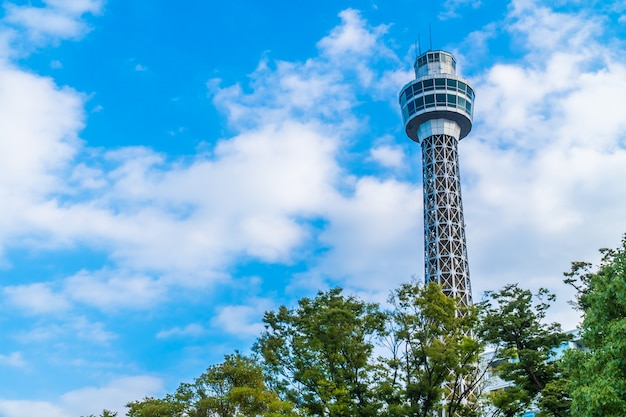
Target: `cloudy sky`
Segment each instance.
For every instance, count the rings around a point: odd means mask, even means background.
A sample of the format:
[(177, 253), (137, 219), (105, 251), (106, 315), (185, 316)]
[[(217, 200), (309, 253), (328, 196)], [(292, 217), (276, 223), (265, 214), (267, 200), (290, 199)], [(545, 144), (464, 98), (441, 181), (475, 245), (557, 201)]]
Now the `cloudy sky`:
[(551, 318), (572, 329), (578, 317), (566, 303), (573, 296), (561, 279), (573, 260), (598, 261), (597, 248), (617, 246), (626, 227), (626, 4), (619, 0), (511, 0), (385, 0), (256, 1), (74, 0), (3, 0), (0, 22), (0, 369), (0, 417), (77, 417), (108, 408), (124, 412), (123, 403), (149, 395), (162, 395), (237, 349), (246, 352), (260, 331), (263, 312), (337, 285), (370, 301), (384, 301), (391, 290), (412, 276), (423, 277), (420, 148), (404, 136), (397, 100), (399, 89), (413, 78), (412, 67), (418, 38), (423, 51), (431, 46), (455, 53), (461, 74), (473, 82), (477, 96), (473, 132), (459, 144), (473, 297), (515, 281), (528, 288), (548, 287), (559, 295)]

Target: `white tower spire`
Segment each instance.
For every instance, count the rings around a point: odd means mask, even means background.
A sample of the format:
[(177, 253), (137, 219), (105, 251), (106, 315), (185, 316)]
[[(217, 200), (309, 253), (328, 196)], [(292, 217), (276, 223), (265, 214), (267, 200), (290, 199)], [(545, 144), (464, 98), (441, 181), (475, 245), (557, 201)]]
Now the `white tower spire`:
[(406, 134), (422, 146), (424, 212), (425, 280), (438, 282), (446, 295), (457, 298), (466, 306), (472, 304), (472, 299), (467, 254), (458, 159), (458, 142), (470, 132), (472, 125), (472, 113), (475, 93), (468, 81), (456, 75), (456, 60), (450, 53), (439, 50), (430, 50), (418, 56), (414, 65), (416, 78), (402, 89), (399, 100), (402, 111)]

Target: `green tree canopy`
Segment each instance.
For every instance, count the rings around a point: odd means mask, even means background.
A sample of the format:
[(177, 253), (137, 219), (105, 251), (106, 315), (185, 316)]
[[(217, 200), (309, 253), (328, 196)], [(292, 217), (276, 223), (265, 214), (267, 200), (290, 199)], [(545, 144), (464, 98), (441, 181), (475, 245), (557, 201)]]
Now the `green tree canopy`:
[(174, 394), (169, 394), (163, 399), (148, 398), (126, 404), (129, 409), (127, 417), (261, 417), (292, 417), (296, 415), (291, 404), (280, 399), (277, 394), (266, 387), (263, 377), (262, 368), (254, 359), (236, 353), (231, 355), (226, 355), (224, 362), (210, 367), (192, 383), (182, 383)]
[[(115, 417), (117, 416), (117, 412), (109, 411), (111, 410), (104, 409), (98, 417)], [(92, 414), (86, 417), (97, 417)]]
[(597, 271), (591, 273), (591, 264), (580, 262), (573, 263), (571, 272), (567, 274), (566, 282), (573, 285), (579, 291), (577, 305), (583, 311), (582, 334), (583, 350), (573, 350), (566, 353), (565, 358), (566, 367), (570, 374), (570, 381), (567, 387), (572, 398), (571, 415), (578, 417), (619, 417), (626, 416), (626, 235), (617, 249), (602, 249), (603, 258)]
[(341, 289), (337, 288), (324, 292), (319, 292), (314, 299), (304, 298), (299, 301), (297, 307), (291, 310), (283, 306), (276, 312), (267, 312), (264, 317), (266, 329), (257, 342), (255, 349), (263, 357), (273, 384), (305, 415), (329, 417), (363, 417), (379, 415), (380, 404), (373, 391), (375, 365), (372, 354), (375, 340), (384, 332), (385, 316), (375, 304), (369, 304), (350, 296), (343, 295)]
[(481, 305), (481, 321), (479, 334), (487, 342), (496, 347), (497, 374), (502, 380), (513, 382), (509, 388), (491, 393), (489, 399), (499, 415), (510, 417), (517, 416), (534, 404), (539, 405), (545, 415), (566, 416), (570, 405), (567, 396), (562, 390), (562, 374), (559, 366), (560, 362), (555, 356), (555, 349), (571, 338), (557, 323), (547, 324), (543, 322), (547, 311), (555, 297), (545, 289), (541, 289), (534, 295), (528, 290), (524, 290), (516, 284), (509, 284), (499, 291), (486, 293), (487, 298)]
[(394, 308), (391, 314), (391, 326), (395, 345), (391, 359), (386, 361), (388, 368), (387, 376), (390, 384), (400, 393), (393, 408), (398, 416), (420, 416), (424, 417), (436, 415), (442, 410), (446, 410), (446, 415), (476, 416), (478, 383), (481, 377), (479, 366), (480, 355), (484, 346), (473, 335), (477, 321), (477, 312), (475, 307), (464, 307), (459, 301), (445, 295), (437, 283), (431, 282), (424, 286), (420, 286), (415, 283), (406, 283), (392, 293), (390, 301)]

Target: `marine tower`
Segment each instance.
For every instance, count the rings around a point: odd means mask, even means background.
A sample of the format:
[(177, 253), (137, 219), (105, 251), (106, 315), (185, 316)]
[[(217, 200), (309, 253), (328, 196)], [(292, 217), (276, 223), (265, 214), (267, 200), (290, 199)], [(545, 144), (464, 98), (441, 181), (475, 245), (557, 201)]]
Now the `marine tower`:
[(472, 301), (465, 234), (458, 160), (458, 142), (469, 134), (472, 126), (472, 113), (475, 93), (468, 81), (456, 75), (456, 61), (452, 54), (439, 50), (430, 50), (417, 57), (414, 66), (416, 79), (405, 85), (400, 94), (399, 99), (406, 133), (410, 139), (420, 144), (422, 149), (424, 217), (425, 282), (435, 281), (441, 285), (444, 293), (451, 297), (459, 298), (464, 305), (471, 305)]

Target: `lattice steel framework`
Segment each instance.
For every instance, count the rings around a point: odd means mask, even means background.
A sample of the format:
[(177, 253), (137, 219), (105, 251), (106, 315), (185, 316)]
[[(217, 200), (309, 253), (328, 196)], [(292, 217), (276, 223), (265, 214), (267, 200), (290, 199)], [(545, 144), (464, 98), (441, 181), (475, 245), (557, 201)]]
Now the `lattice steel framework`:
[(472, 303), (461, 194), (457, 147), (458, 139), (449, 135), (442, 134), (429, 136), (422, 141), (423, 168), (424, 212), (425, 278), (426, 282), (435, 281), (441, 285), (444, 293), (449, 296), (460, 299), (466, 306)]
[(458, 142), (471, 131), (474, 91), (469, 83), (456, 75), (456, 61), (452, 55), (443, 51), (428, 51), (417, 58), (415, 64), (416, 79), (402, 89), (399, 99), (407, 135), (416, 142), (421, 143), (423, 171), (425, 275), (426, 282), (435, 281), (441, 285), (445, 294), (460, 299), (464, 305), (471, 305), (472, 300), (466, 244), (458, 159)]

